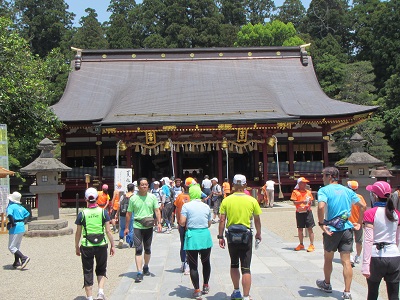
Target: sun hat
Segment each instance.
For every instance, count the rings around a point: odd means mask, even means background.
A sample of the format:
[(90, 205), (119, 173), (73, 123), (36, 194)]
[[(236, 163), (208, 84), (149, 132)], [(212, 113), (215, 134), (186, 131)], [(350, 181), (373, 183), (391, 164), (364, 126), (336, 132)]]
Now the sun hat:
[(246, 177), (244, 175), (240, 174), (236, 174), (233, 179), (233, 184), (245, 186), (243, 185), (246, 185)]
[(85, 192), (85, 198), (90, 202), (95, 202), (98, 196), (98, 193), (96, 189), (92, 187), (90, 188), (88, 188)]
[(357, 190), (359, 186), (359, 185), (357, 181), (353, 180), (354, 181), (348, 181), (347, 184), (349, 188), (353, 190)]
[(18, 192), (14, 192), (8, 196), (9, 201), (16, 203), (21, 204), (20, 200), (21, 200), (22, 195)]
[(160, 182), (158, 181), (154, 181), (153, 184), (156, 185), (160, 185)]
[(218, 184), (218, 179), (215, 177), (214, 177), (210, 180), (212, 181), (216, 181)]
[(302, 182), (307, 183), (310, 181), (308, 180), (304, 177), (299, 177), (297, 180), (297, 185), (296, 183), (295, 189), (299, 189), (299, 183)]
[(384, 181), (377, 181), (372, 185), (368, 185), (366, 188), (366, 190), (374, 193), (380, 198), (387, 198), (391, 193), (391, 188), (390, 184)]
[(187, 177), (185, 181), (185, 185), (188, 186), (190, 186), (197, 183), (194, 178), (190, 177)]
[(103, 184), (102, 186), (102, 190), (108, 190), (108, 188), (109, 188), (107, 184)]

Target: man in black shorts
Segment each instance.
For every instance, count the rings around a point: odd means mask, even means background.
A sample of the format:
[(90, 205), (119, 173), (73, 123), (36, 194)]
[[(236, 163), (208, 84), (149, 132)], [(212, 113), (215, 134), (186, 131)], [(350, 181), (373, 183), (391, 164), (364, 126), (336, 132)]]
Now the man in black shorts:
[[(355, 192), (342, 185), (338, 184), (339, 176), (339, 170), (333, 167), (323, 168), (323, 181), (325, 186), (318, 191), (318, 224), (323, 231), (324, 257), (324, 280), (317, 280), (316, 283), (320, 289), (328, 293), (332, 293), (332, 287), (330, 283), (331, 275), (333, 267), (333, 258), (336, 251), (340, 252), (340, 256), (343, 267), (343, 274), (345, 286), (342, 299), (352, 299), (350, 289), (352, 280), (353, 272), (350, 260), (350, 253), (352, 252), (353, 238), (353, 226), (357, 231), (360, 227), (364, 216), (365, 205), (361, 203), (359, 198)], [(353, 225), (348, 219), (350, 215), (352, 203), (360, 206), (360, 214), (358, 222)], [(326, 220), (323, 219), (326, 212)]]

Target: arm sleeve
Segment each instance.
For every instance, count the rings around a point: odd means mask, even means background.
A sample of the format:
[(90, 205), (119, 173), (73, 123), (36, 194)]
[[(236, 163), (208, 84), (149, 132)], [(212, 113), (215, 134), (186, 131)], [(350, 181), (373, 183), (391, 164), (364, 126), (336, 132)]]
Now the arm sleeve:
[(373, 241), (373, 228), (369, 227), (365, 227), (364, 230), (364, 239), (363, 254), (362, 273), (362, 274), (366, 274), (369, 275), (370, 273), (370, 264), (371, 256)]

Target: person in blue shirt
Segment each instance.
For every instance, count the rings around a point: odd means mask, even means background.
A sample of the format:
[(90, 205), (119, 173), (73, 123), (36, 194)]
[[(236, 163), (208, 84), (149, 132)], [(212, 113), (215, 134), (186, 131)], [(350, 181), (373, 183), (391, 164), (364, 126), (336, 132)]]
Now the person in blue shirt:
[[(350, 254), (353, 250), (353, 228), (358, 231), (362, 223), (364, 212), (366, 208), (354, 191), (338, 183), (339, 179), (339, 170), (333, 166), (322, 169), (324, 186), (318, 192), (318, 224), (323, 232), (324, 258), (324, 280), (317, 280), (316, 283), (319, 288), (328, 293), (332, 293), (332, 287), (330, 281), (333, 267), (332, 264), (335, 252), (339, 251), (343, 269), (343, 274), (345, 287), (342, 297), (344, 299), (352, 299), (350, 290), (353, 273), (350, 258)], [(348, 219), (350, 217), (352, 204), (360, 205), (360, 214), (358, 222), (353, 225)]]
[(21, 242), (25, 232), (25, 221), (31, 214), (22, 206), (20, 201), (22, 196), (19, 192), (15, 192), (8, 196), (9, 204), (7, 208), (7, 216), (9, 220), (7, 227), (9, 231), (9, 239), (8, 248), (11, 253), (14, 254), (15, 260), (12, 266), (15, 268), (21, 266), (21, 270), (25, 268), (30, 259), (29, 257), (22, 254), (20, 250)]

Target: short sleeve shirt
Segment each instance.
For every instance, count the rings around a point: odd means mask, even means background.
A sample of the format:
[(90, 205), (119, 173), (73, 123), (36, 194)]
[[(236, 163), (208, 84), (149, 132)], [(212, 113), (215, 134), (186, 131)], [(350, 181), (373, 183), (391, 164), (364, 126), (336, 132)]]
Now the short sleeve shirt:
[(10, 203), (7, 208), (7, 216), (12, 215), (14, 219), (14, 220), (18, 221), (14, 227), (10, 228), (9, 233), (10, 234), (17, 234), (25, 232), (25, 223), (22, 221), (26, 218), (30, 216), (30, 213), (21, 205), (10, 201)]
[(241, 224), (249, 228), (250, 228), (250, 220), (253, 215), (260, 215), (262, 212), (260, 207), (256, 199), (244, 193), (236, 192), (229, 196), (224, 199), (221, 204), (219, 213), (227, 216), (227, 227), (234, 224)]
[[(298, 201), (313, 200), (313, 196), (311, 192), (312, 191), (306, 190), (302, 191), (297, 189), (293, 190), (293, 191), (290, 199), (294, 201)], [(310, 210), (311, 208), (311, 202), (307, 203), (294, 203), (296, 207), (296, 211), (298, 212), (301, 211)]]
[(194, 229), (204, 228), (208, 228), (208, 223), (211, 219), (211, 212), (209, 206), (200, 200), (196, 199), (184, 204), (182, 208), (181, 214), (187, 218), (187, 228)]
[[(340, 184), (329, 184), (319, 189), (318, 194), (318, 202), (325, 202), (327, 205), (327, 210), (326, 219), (331, 220), (336, 217), (347, 214), (348, 218), (350, 215), (352, 203), (353, 204), (360, 201), (360, 199), (354, 191)], [(343, 231), (354, 227), (349, 220), (345, 224)], [(339, 231), (332, 226), (329, 226), (331, 231)]]
[(130, 196), (129, 205), (127, 211), (129, 212), (133, 212), (135, 221), (134, 222), (134, 228), (147, 229), (147, 228), (140, 224), (137, 220), (139, 220), (148, 217), (152, 217), (154, 213), (154, 210), (159, 208), (160, 206), (158, 202), (157, 198), (154, 194), (147, 193), (145, 197), (138, 194)]

